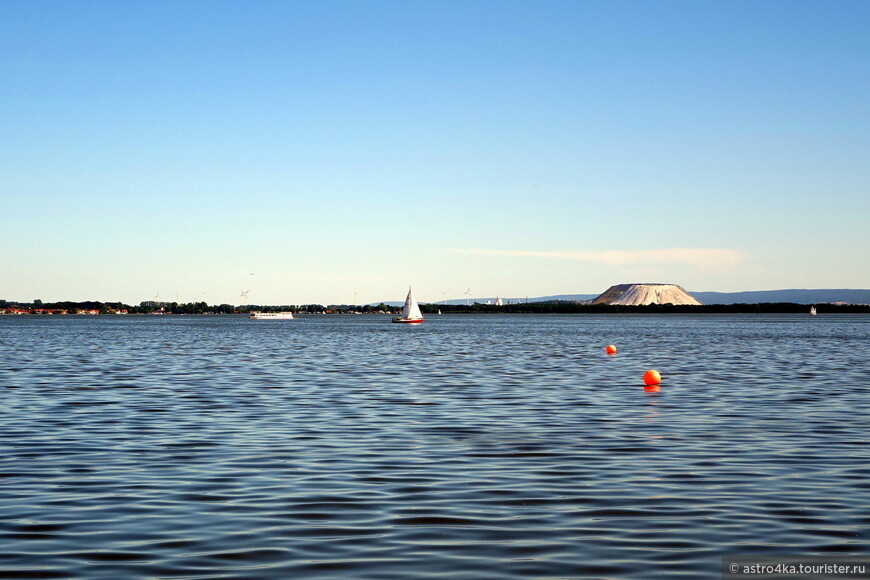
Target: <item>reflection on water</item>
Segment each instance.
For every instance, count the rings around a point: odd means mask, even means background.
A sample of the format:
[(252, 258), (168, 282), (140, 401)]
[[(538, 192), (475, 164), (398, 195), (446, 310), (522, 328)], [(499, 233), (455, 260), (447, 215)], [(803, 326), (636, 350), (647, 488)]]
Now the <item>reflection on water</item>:
[[(0, 390), (0, 577), (55, 578), (555, 578), (720, 577), (720, 555), (733, 552), (868, 553), (870, 547), (870, 444), (868, 438), (870, 318), (862, 316), (444, 316), (417, 327), (390, 324), (387, 317), (305, 317), (287, 322), (228, 317), (0, 317)], [(663, 384), (645, 388), (642, 375), (650, 367), (662, 371)], [(605, 355), (608, 343), (618, 345), (618, 355)]]

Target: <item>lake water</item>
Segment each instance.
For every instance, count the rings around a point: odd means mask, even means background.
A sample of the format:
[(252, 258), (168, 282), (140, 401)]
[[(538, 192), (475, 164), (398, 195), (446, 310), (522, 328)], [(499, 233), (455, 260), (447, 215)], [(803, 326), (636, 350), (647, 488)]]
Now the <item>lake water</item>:
[[(0, 317), (0, 578), (396, 578), (506, 579), (531, 578), (720, 578), (722, 553), (870, 554), (870, 317), (861, 315), (430, 316), (422, 326), (394, 325), (385, 316), (308, 316), (290, 321), (253, 321), (239, 317)], [(642, 374), (653, 367), (664, 376), (658, 392), (643, 388)], [(620, 350), (614, 357), (604, 353), (611, 342)]]

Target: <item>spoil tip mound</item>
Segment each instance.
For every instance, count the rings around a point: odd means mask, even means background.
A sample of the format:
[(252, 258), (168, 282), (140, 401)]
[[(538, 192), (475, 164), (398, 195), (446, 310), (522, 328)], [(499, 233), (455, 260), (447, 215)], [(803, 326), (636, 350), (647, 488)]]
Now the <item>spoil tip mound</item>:
[(700, 305), (701, 303), (678, 285), (672, 284), (654, 284), (644, 283), (642, 284), (624, 284), (612, 286), (593, 301), (593, 304), (632, 305), (664, 304), (687, 305)]

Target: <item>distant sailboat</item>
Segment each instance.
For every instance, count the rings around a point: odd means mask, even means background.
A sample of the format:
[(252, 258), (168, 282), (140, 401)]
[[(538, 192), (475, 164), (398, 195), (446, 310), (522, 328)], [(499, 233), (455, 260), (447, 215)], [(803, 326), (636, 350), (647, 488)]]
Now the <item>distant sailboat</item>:
[(418, 304), (413, 295), (411, 288), (409, 286), (409, 291), (405, 301), (401, 315), (392, 319), (392, 322), (397, 323), (403, 323), (418, 324), (423, 322), (423, 317)]
[(817, 315), (817, 312), (815, 306), (811, 306), (810, 313), (810, 315), (815, 316)]

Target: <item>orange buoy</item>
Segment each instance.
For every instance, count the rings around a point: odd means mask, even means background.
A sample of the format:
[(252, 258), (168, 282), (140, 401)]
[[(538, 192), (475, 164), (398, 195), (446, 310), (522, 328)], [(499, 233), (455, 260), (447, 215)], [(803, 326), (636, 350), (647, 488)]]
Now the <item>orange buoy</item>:
[(648, 370), (644, 375), (644, 380), (645, 384), (650, 386), (654, 385), (658, 385), (661, 381), (661, 376), (659, 372), (655, 370)]
[(616, 347), (613, 345), (607, 345), (606, 350), (607, 354), (609, 354), (611, 355), (616, 353), (617, 351)]

